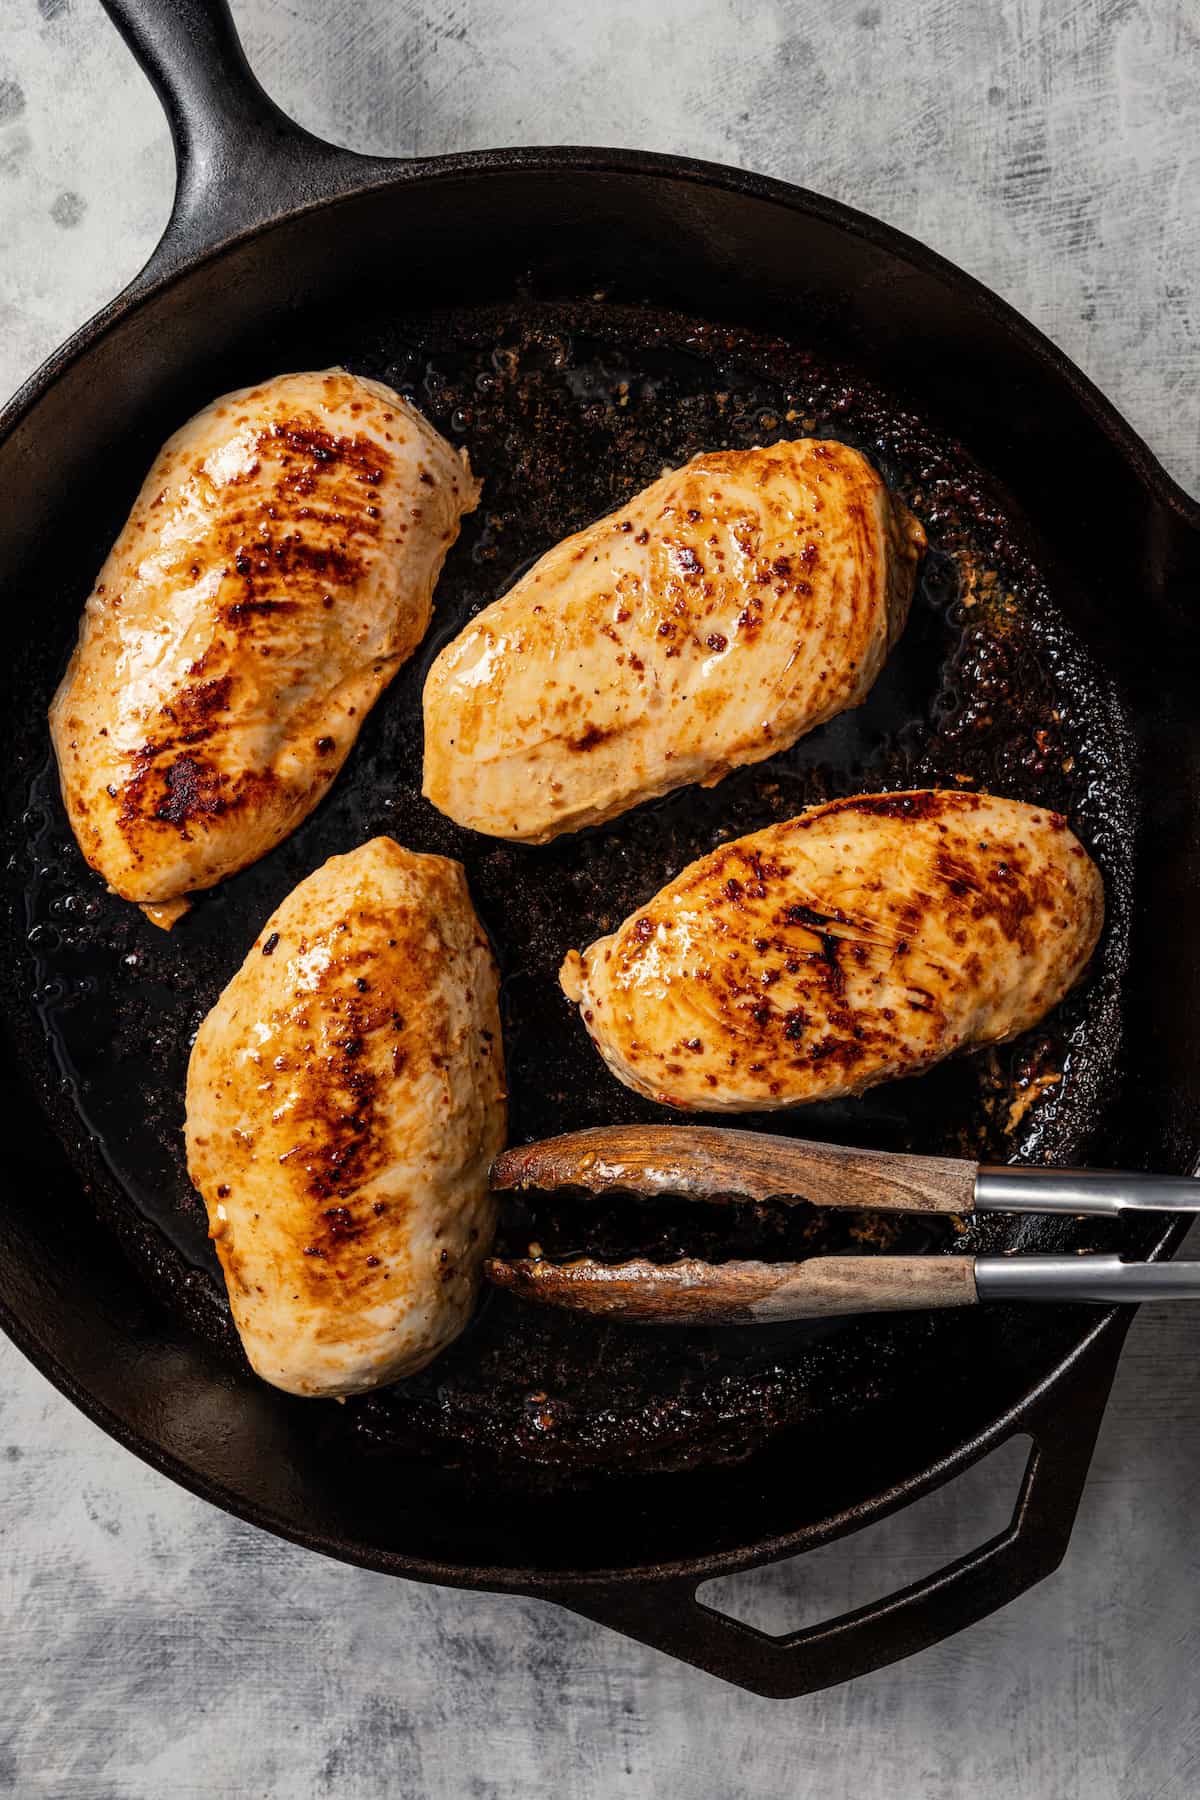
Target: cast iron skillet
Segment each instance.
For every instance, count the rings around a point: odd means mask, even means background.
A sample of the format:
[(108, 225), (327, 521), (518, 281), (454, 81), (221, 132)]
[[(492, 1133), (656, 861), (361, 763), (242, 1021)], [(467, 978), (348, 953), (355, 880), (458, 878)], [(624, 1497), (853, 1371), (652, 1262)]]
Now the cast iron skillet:
[[(878, 1144), (1189, 1171), (1196, 1163), (1200, 1093), (1200, 735), (1196, 715), (1200, 514), (1101, 397), (1046, 341), (978, 285), (900, 234), (795, 187), (678, 159), (585, 149), (503, 151), (404, 164), (357, 157), (316, 142), (282, 116), (251, 78), (223, 5), (204, 0), (105, 0), (166, 104), (179, 159), (179, 196), (163, 242), (131, 288), (49, 361), (7, 409), (0, 434), (0, 562), (7, 595), (3, 1110), (10, 1168), (0, 1212), (0, 1317), (17, 1344), (89, 1415), (151, 1463), (223, 1507), (308, 1547), (414, 1579), (542, 1595), (763, 1694), (796, 1695), (900, 1658), (987, 1613), (1053, 1569), (1065, 1548), (1128, 1316), (1032, 1307), (768, 1333), (641, 1333), (531, 1312), (495, 1295), (465, 1338), (424, 1377), (348, 1407), (294, 1401), (252, 1379), (239, 1355), (179, 1151), (182, 1079), (191, 1033), (276, 901), (319, 861), (377, 831), (462, 857), (503, 963), (514, 1138), (654, 1113), (604, 1074), (552, 980), (564, 948), (588, 941), (704, 847), (838, 791), (955, 780), (1065, 807), (1105, 868), (1110, 920), (1092, 977), (1045, 1028), (1000, 1054), (969, 1058), (851, 1105), (810, 1110), (790, 1128)], [(446, 567), (432, 637), (378, 706), (332, 796), (286, 845), (207, 899), (168, 939), (103, 891), (72, 845), (47, 762), (45, 711), (95, 570), (162, 438), (215, 393), (280, 370), (338, 362), (392, 379), (470, 450), (487, 494)], [(436, 647), (538, 552), (693, 450), (809, 431), (838, 434), (866, 447), (927, 522), (933, 547), (908, 632), (867, 705), (773, 762), (544, 849), (515, 849), (459, 831), (419, 799), (419, 685)], [(1012, 1526), (969, 1557), (861, 1612), (776, 1640), (697, 1602), (701, 1580), (818, 1545), (899, 1507), (1019, 1431), (1035, 1443)], [(726, 1221), (567, 1206), (505, 1228), (595, 1246), (793, 1251), (813, 1230), (757, 1213)], [(1106, 1238), (1098, 1226), (1015, 1224), (986, 1242), (1170, 1253), (1182, 1230), (1167, 1217)]]

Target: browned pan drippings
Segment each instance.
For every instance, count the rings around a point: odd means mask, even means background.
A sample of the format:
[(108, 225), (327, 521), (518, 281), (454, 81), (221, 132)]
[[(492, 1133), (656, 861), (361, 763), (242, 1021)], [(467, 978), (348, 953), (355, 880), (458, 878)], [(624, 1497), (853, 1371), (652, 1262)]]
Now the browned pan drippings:
[[(688, 862), (717, 844), (840, 793), (920, 784), (979, 786), (1064, 810), (1105, 872), (1109, 920), (1092, 976), (1043, 1027), (1009, 1047), (949, 1063), (919, 1080), (762, 1122), (776, 1132), (990, 1159), (1120, 1162), (1105, 1119), (1119, 1054), (1135, 800), (1125, 721), (1114, 686), (1072, 633), (999, 497), (965, 456), (891, 398), (799, 349), (670, 315), (592, 304), (473, 312), (357, 330), (315, 320), (288, 350), (289, 367), (337, 362), (398, 385), (470, 456), (485, 491), (445, 569), (428, 640), (378, 704), (330, 797), (276, 853), (205, 897), (169, 937), (103, 889), (74, 848), (44, 755), (44, 710), (64, 662), (85, 590), (57, 595), (58, 637), (29, 673), (32, 778), (14, 840), (24, 873), (37, 1012), (18, 996), (18, 1027), (32, 1062), (44, 1063), (48, 1033), (61, 1081), (49, 1104), (97, 1199), (161, 1294), (238, 1356), (199, 1202), (186, 1181), (181, 1134), (184, 1072), (192, 1035), (272, 907), (324, 858), (380, 833), (461, 859), (502, 961), (513, 1141), (663, 1114), (611, 1080), (557, 987), (563, 951), (605, 933)], [(767, 763), (739, 771), (710, 791), (687, 790), (589, 833), (533, 849), (471, 836), (421, 800), (420, 687), (436, 651), (544, 549), (697, 451), (795, 435), (835, 435), (867, 453), (927, 526), (931, 547), (907, 631), (866, 703)], [(595, 1320), (537, 1314), (494, 1294), (467, 1335), (423, 1375), (325, 1418), (325, 1438), (457, 1459), (487, 1452), (522, 1483), (577, 1478), (583, 1469), (658, 1468), (745, 1456), (779, 1423), (800, 1423), (837, 1393), (851, 1409), (883, 1406), (899, 1328), (890, 1321), (672, 1335), (669, 1344)], [(550, 1253), (780, 1257), (880, 1242), (878, 1224), (752, 1207), (716, 1218), (683, 1208), (563, 1200), (510, 1206), (503, 1241), (520, 1252), (534, 1235)], [(1111, 1248), (1107, 1227), (990, 1222), (965, 1229), (910, 1221), (885, 1233), (893, 1249), (1026, 1244)], [(905, 1383), (937, 1352), (937, 1327), (905, 1322)], [(113, 498), (110, 539), (136, 482)]]

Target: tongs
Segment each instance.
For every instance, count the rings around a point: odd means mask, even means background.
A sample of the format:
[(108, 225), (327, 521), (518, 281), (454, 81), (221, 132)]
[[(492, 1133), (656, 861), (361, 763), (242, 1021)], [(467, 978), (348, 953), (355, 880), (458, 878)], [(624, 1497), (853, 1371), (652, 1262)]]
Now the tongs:
[[(492, 1166), (493, 1191), (578, 1189), (690, 1198), (705, 1202), (774, 1201), (853, 1210), (941, 1215), (1004, 1212), (1118, 1217), (1128, 1213), (1200, 1212), (1200, 1182), (1191, 1176), (981, 1165), (964, 1160), (861, 1150), (733, 1129), (634, 1125), (576, 1132), (505, 1152)], [(1068, 1300), (1105, 1304), (1200, 1297), (1200, 1262), (1129, 1263), (1114, 1254), (1031, 1254), (1001, 1255), (815, 1255), (801, 1262), (679, 1260), (662, 1264), (639, 1258), (612, 1264), (585, 1256), (562, 1264), (539, 1257), (493, 1258), (484, 1267), (489, 1280), (523, 1299), (644, 1324), (714, 1325), (797, 1320), (858, 1313), (959, 1306), (986, 1300)]]

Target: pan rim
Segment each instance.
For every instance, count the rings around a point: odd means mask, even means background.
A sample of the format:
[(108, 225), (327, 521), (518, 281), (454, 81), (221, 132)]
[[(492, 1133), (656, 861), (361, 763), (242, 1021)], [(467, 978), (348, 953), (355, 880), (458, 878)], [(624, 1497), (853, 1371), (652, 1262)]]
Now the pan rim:
[[(659, 153), (570, 146), (483, 150), (399, 163), (337, 151), (338, 184), (334, 191), (279, 211), (164, 269), (155, 269), (155, 256), (127, 287), (50, 354), (0, 411), (0, 450), (57, 380), (128, 319), (195, 272), (276, 228), (341, 205), (415, 184), (512, 175), (614, 175), (689, 183), (776, 205), (797, 216), (814, 218), (886, 250), (991, 317), (1069, 391), (1157, 504), (1200, 535), (1200, 503), (1174, 480), (1116, 408), (1050, 339), (986, 286), (917, 240), (855, 209), (791, 183), (727, 166)], [(127, 1422), (68, 1369), (33, 1326), (0, 1301), (0, 1325), (18, 1348), (85, 1416), (146, 1463), (195, 1495), (272, 1534), (349, 1564), (447, 1586), (547, 1594), (678, 1580), (699, 1582), (791, 1555), (856, 1529), (945, 1482), (1020, 1428), (1021, 1421), (1084, 1357), (1127, 1325), (1132, 1312), (1113, 1309), (1094, 1321), (1057, 1363), (1003, 1414), (908, 1479), (824, 1521), (725, 1550), (665, 1563), (627, 1565), (611, 1569), (549, 1569), (525, 1565), (475, 1569), (306, 1532), (197, 1469)], [(1156, 1259), (1178, 1248), (1189, 1221), (1171, 1219), (1150, 1255)]]
[[(598, 1568), (548, 1568), (535, 1565), (461, 1565), (379, 1548), (326, 1533), (304, 1531), (284, 1516), (245, 1498), (239, 1490), (203, 1474), (132, 1426), (82, 1383), (4, 1302), (0, 1300), (0, 1327), (26, 1358), (92, 1423), (151, 1468), (202, 1500), (274, 1536), (342, 1563), (401, 1578), (463, 1589), (578, 1598), (596, 1590), (688, 1582), (696, 1585), (793, 1556), (861, 1530), (953, 1480), (1021, 1429), (1023, 1422), (1084, 1360), (1112, 1341), (1115, 1358), (1138, 1307), (1108, 1308), (1052, 1369), (985, 1427), (909, 1477), (821, 1521), (722, 1550), (656, 1563), (641, 1563)], [(1152, 1261), (1175, 1252), (1190, 1227), (1190, 1219), (1175, 1218), (1148, 1255)]]
[(57, 347), (0, 408), (0, 450), (38, 400), (81, 355), (138, 310), (202, 268), (273, 229), (364, 198), (417, 183), (439, 183), (466, 176), (500, 177), (513, 174), (627, 175), (655, 182), (670, 180), (719, 189), (817, 219), (887, 251), (934, 278), (988, 314), (1068, 389), (1115, 445), (1154, 499), (1200, 536), (1200, 503), (1169, 472), (1108, 397), (1050, 338), (994, 290), (916, 238), (856, 208), (797, 184), (730, 165), (665, 153), (600, 147), (565, 145), (484, 149), (426, 158), (396, 159), (363, 156), (347, 149), (332, 152), (341, 174), (332, 191), (277, 211), (160, 271), (154, 267), (171, 225), (145, 265), (120, 292)]

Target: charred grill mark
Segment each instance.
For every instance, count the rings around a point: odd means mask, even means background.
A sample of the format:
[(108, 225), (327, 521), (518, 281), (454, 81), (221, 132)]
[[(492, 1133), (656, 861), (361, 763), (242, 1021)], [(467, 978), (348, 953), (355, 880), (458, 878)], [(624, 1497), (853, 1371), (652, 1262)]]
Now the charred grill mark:
[(250, 619), (275, 615), (293, 613), (297, 610), (296, 602), (272, 599), (248, 599), (231, 603), (223, 612), (222, 617), (227, 624), (237, 626)]
[(296, 461), (301, 465), (301, 477), (306, 470), (318, 470), (338, 464), (366, 486), (378, 486), (391, 466), (392, 458), (379, 444), (364, 434), (334, 436), (327, 431), (301, 420), (279, 420), (259, 439), (260, 447), (271, 439), (285, 466)]
[(847, 922), (841, 913), (825, 913), (803, 903), (793, 903), (786, 908), (784, 918), (789, 923), (802, 925), (819, 930), (836, 919), (840, 922)]
[[(363, 1055), (365, 1037), (383, 1018), (353, 995), (344, 996), (335, 992), (324, 997), (323, 1008), (334, 1020), (323, 1053), (316, 1056), (310, 1066), (296, 1113), (297, 1127), (308, 1127), (303, 1149), (306, 1192), (314, 1199), (344, 1201), (382, 1166), (383, 1157), (379, 1137), (379, 1078)], [(341, 1204), (325, 1211), (324, 1218), (340, 1221), (347, 1210)], [(334, 1244), (351, 1234), (341, 1225), (329, 1235)]]
[(824, 970), (824, 982), (832, 994), (841, 995), (845, 988), (845, 975), (838, 958), (840, 940), (832, 934), (820, 933), (820, 963)]
[[(256, 442), (261, 461), (239, 479), (246, 483), (252, 473), (267, 490), (261, 502), (221, 508), (214, 518), (210, 556), (216, 565), (225, 564), (226, 580), (240, 582), (243, 592), (222, 608), (222, 618), (231, 628), (240, 629), (300, 610), (307, 590), (349, 587), (363, 578), (369, 552), (382, 536), (377, 492), (393, 464), (388, 452), (366, 435), (336, 436), (304, 420), (282, 420), (260, 433)], [(289, 582), (292, 591), (284, 598), (277, 593), (280, 582)]]
[[(155, 755), (176, 744), (189, 745), (200, 742), (214, 734), (216, 715), (228, 711), (233, 687), (233, 676), (227, 675), (182, 689), (160, 711), (175, 729), (171, 736), (160, 739), (154, 750)], [(194, 667), (197, 672), (203, 665), (204, 658)]]
[(247, 551), (240, 552), (233, 558), (233, 571), (244, 583), (245, 597), (230, 604), (223, 612), (227, 623), (240, 624), (257, 616), (299, 611), (297, 602), (273, 598), (273, 590), (283, 581), (295, 582), (301, 576), (317, 578), (326, 586), (349, 586), (362, 578), (366, 568), (366, 557), (351, 548), (356, 538), (365, 538), (370, 543), (378, 537), (378, 529), (340, 519), (314, 517), (310, 510), (305, 521), (309, 528), (325, 526), (342, 534), (338, 542), (312, 542), (295, 531), (276, 541), (266, 537)]

